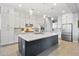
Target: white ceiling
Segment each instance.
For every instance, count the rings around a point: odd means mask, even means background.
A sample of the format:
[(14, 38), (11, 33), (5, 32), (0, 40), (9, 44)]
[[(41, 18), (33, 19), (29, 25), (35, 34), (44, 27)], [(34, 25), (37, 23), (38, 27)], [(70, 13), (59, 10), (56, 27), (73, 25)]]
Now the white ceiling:
[[(62, 12), (64, 9), (65, 13), (72, 12), (79, 12), (79, 4), (75, 3), (58, 3), (55, 5), (52, 3), (5, 3), (0, 5), (5, 5), (11, 7), (12, 7), (18, 10), (22, 10), (28, 13), (29, 15), (29, 10), (32, 9), (34, 9), (34, 13), (37, 14), (38, 14), (38, 11), (40, 11), (39, 15), (40, 14), (41, 15), (47, 14), (45, 15), (54, 16), (52, 17), (57, 16), (63, 14)], [(23, 5), (21, 6), (23, 7), (18, 7), (19, 4)]]

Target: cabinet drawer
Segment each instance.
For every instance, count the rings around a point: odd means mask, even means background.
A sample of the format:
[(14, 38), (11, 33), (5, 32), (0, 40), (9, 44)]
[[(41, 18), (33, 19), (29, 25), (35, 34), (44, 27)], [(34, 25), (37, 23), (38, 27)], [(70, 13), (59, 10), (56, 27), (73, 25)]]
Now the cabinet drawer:
[(36, 55), (39, 53), (40, 53), (41, 49), (40, 43), (37, 44), (37, 43), (33, 45), (29, 45), (27, 48), (27, 52), (26, 50), (28, 56), (29, 55), (33, 55), (31, 56)]
[(40, 44), (41, 40), (39, 39), (40, 40), (30, 41), (32, 42), (27, 42), (28, 44), (28, 46), (33, 45)]

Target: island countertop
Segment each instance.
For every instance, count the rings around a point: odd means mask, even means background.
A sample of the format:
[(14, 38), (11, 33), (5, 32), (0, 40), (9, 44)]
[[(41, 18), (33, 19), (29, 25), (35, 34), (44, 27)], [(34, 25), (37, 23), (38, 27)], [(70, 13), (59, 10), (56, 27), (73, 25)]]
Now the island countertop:
[(37, 40), (43, 38), (52, 37), (50, 36), (58, 35), (58, 32), (46, 32), (38, 34), (32, 33), (27, 33), (19, 34), (18, 37), (20, 37), (25, 40), (29, 42), (32, 41)]

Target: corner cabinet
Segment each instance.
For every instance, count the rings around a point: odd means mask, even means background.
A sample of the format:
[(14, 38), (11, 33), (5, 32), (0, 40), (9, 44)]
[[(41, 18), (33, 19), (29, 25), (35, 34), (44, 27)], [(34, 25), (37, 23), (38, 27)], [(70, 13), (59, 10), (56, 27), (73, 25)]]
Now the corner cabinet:
[(18, 37), (18, 45), (19, 51), (22, 56), (35, 56), (47, 49), (54, 45), (58, 44), (58, 35), (54, 35), (56, 36), (46, 37), (48, 38), (42, 38), (34, 41), (28, 42), (20, 37)]

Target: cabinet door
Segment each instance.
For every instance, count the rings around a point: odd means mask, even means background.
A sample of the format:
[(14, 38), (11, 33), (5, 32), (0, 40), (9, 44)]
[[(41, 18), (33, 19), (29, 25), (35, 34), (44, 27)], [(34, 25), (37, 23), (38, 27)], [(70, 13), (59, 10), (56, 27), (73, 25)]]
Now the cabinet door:
[(29, 42), (26, 48), (27, 50), (26, 51), (26, 55), (30, 55), (31, 56), (39, 54), (41, 51), (41, 40), (37, 40), (35, 41)]
[(8, 15), (9, 17), (8, 12), (9, 12), (8, 9), (9, 8), (3, 7), (1, 9), (1, 45), (7, 44), (8, 42), (8, 35), (7, 37), (8, 34), (7, 29), (8, 31), (8, 26), (7, 28), (8, 22)]
[(1, 44), (4, 45), (12, 43), (16, 42), (14, 41), (13, 32), (12, 31), (2, 30), (1, 33)]
[(15, 13), (14, 17), (15, 16), (14, 26), (17, 27), (24, 27), (26, 22), (26, 16), (23, 12), (22, 14), (22, 10), (21, 12), (19, 11), (15, 11), (14, 15)]
[(53, 36), (46, 38), (44, 38), (41, 42), (41, 47), (42, 51), (58, 43), (58, 36), (56, 35), (57, 36)]
[(26, 55), (30, 55), (31, 56), (39, 54), (41, 52), (41, 48), (40, 43), (37, 43), (37, 44), (29, 46), (29, 47), (26, 48), (29, 50), (26, 51)]
[(42, 49), (41, 47), (42, 51), (45, 50), (51, 46), (51, 41), (53, 43), (50, 38), (44, 38), (41, 43)]
[(14, 27), (19, 27), (20, 22), (19, 24), (20, 19), (19, 12), (15, 11), (14, 14), (15, 19), (14, 20)]
[(7, 35), (8, 35), (6, 31), (7, 30), (2, 30), (1, 33), (1, 45), (9, 44), (8, 43)]
[(20, 23), (20, 27), (25, 27), (25, 18), (26, 20), (25, 14), (21, 13), (20, 16), (20, 21), (19, 21)]
[(8, 20), (9, 24), (8, 22), (9, 31), (8, 29), (9, 37), (9, 43), (13, 43), (17, 41), (15, 40), (14, 39), (14, 9), (9, 9), (9, 19)]
[(13, 26), (13, 14), (12, 16), (13, 11), (9, 8), (5, 7), (7, 8), (4, 7), (0, 10), (2, 10), (2, 14), (0, 15), (2, 15), (1, 20), (2, 24), (1, 22), (1, 44), (3, 45), (11, 43), (15, 42), (14, 41), (14, 39), (13, 34), (14, 36), (13, 31), (14, 31), (13, 28), (14, 24)]

